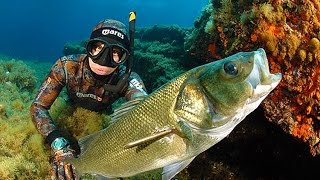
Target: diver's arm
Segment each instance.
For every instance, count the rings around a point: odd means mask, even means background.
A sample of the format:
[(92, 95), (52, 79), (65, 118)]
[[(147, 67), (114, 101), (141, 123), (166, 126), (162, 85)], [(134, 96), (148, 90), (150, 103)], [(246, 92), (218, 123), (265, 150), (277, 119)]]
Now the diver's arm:
[(134, 72), (132, 72), (128, 80), (129, 82), (128, 88), (126, 90), (124, 94), (125, 99), (127, 100), (131, 100), (136, 98), (139, 97), (148, 95), (144, 84), (142, 80), (138, 74)]
[(48, 111), (55, 100), (65, 85), (65, 72), (63, 66), (63, 62), (59, 59), (53, 66), (50, 72), (40, 87), (37, 94), (35, 99), (31, 105), (30, 110), (32, 120), (36, 128), (39, 132), (40, 134), (46, 138), (49, 134), (55, 130), (56, 130), (56, 127)]

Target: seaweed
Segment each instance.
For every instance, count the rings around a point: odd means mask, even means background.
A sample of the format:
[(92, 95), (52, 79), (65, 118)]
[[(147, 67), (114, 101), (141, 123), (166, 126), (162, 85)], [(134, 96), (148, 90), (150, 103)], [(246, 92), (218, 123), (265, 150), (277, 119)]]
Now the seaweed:
[(20, 60), (19, 60), (11, 59), (13, 60), (4, 61), (0, 61), (0, 83), (2, 84), (7, 83), (15, 84), (20, 90), (25, 91), (23, 90), (31, 91), (35, 88), (36, 84), (36, 79), (34, 75), (34, 71), (32, 70), (25, 64)]

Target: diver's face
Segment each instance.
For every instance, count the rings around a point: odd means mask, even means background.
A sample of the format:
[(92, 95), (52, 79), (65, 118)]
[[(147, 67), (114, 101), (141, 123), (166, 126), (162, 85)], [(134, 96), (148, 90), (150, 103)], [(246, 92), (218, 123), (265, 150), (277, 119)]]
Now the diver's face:
[[(108, 75), (112, 73), (118, 67), (112, 67), (102, 66), (96, 63), (89, 57), (89, 65), (92, 71), (95, 73), (99, 75)], [(91, 55), (96, 55), (100, 53), (100, 52), (104, 47), (106, 45), (100, 42), (95, 42), (94, 47), (96, 48), (92, 48), (91, 53), (93, 54)], [(113, 57), (113, 60), (117, 63), (119, 62), (120, 58), (119, 53), (120, 55), (121, 50), (119, 49), (114, 48), (112, 53)]]

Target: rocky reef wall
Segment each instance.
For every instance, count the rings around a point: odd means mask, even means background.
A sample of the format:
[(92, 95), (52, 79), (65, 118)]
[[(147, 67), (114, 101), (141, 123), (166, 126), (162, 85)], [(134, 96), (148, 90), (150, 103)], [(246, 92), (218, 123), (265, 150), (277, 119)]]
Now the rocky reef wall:
[(272, 73), (281, 72), (283, 75), (283, 79), (280, 84), (269, 97), (263, 103), (264, 113), (268, 120), (279, 126), (286, 132), (294, 137), (299, 139), (309, 145), (311, 154), (317, 156), (320, 152), (320, 85), (320, 56), (320, 1), (316, 0), (218, 0), (212, 0), (203, 11), (202, 15), (195, 23), (195, 28), (185, 43), (185, 47), (190, 56), (200, 57), (200, 61), (204, 63), (217, 60), (240, 51), (251, 51), (261, 47), (266, 50)]

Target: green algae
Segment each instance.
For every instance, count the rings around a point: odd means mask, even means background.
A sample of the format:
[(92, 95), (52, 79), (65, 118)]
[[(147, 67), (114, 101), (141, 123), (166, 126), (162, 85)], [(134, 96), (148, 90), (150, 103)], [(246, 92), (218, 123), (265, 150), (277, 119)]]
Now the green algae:
[(48, 160), (49, 154), (48, 150), (43, 145), (41, 136), (37, 132), (31, 120), (29, 113), (29, 109), (34, 93), (34, 89), (36, 85), (36, 79), (30, 67), (29, 67), (21, 61), (13, 60), (7, 60), (5, 61), (1, 60), (0, 63), (0, 107), (1, 105), (0, 115), (0, 177), (6, 179), (19, 179), (23, 178), (38, 179), (42, 179), (46, 178), (49, 166)]

